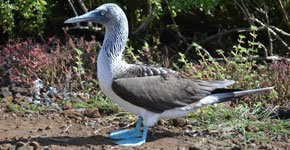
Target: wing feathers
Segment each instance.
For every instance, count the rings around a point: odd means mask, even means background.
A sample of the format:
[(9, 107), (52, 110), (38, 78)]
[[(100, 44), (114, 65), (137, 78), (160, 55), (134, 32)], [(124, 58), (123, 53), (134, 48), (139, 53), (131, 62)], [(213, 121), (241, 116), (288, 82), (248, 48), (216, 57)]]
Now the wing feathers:
[(225, 87), (233, 84), (235, 81), (231, 80), (217, 81), (209, 81), (197, 80), (188, 78), (184, 78), (180, 76), (175, 72), (168, 69), (157, 68), (139, 65), (134, 66), (114, 80), (112, 84), (112, 88), (115, 93), (123, 99), (129, 102), (134, 105), (141, 107), (153, 112), (157, 113), (161, 113), (167, 110), (174, 109), (174, 108), (187, 106), (195, 103), (202, 106), (208, 104), (223, 102), (233, 98), (240, 97), (249, 94), (253, 94), (259, 92), (266, 91), (272, 89), (273, 87), (251, 90), (247, 90), (243, 91), (235, 89), (222, 89)]

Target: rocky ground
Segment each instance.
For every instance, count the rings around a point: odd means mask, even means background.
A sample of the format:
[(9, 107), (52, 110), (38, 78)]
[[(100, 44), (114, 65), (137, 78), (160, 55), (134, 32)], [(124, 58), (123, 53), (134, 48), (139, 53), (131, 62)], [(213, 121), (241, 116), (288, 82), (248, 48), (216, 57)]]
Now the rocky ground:
[(210, 131), (206, 130), (196, 131), (190, 131), (190, 127), (183, 118), (176, 121), (176, 124), (182, 126), (173, 128), (166, 125), (166, 121), (161, 121), (154, 127), (150, 129), (147, 143), (138, 147), (124, 147), (115, 145), (108, 137), (108, 135), (112, 130), (130, 127), (134, 127), (134, 124), (127, 124), (133, 121), (116, 117), (104, 116), (103, 117), (95, 116), (97, 110), (93, 109), (89, 111), (71, 109), (63, 111), (48, 111), (40, 113), (25, 113), (21, 112), (17, 113), (7, 113), (2, 107), (0, 118), (0, 149), (32, 149), (45, 149), (49, 150), (60, 149), (189, 149), (193, 150), (204, 149), (267, 149), (271, 150), (276, 149), (290, 149), (290, 139), (286, 138), (282, 138), (279, 140), (268, 141), (260, 140), (254, 140), (245, 142), (238, 131), (233, 130), (225, 131)]
[[(192, 150), (207, 149), (231, 149), (235, 150), (244, 149), (266, 149), (270, 150), (281, 149), (290, 149), (290, 141), (289, 136), (272, 138), (272, 140), (267, 140), (255, 139), (249, 141), (245, 141), (243, 135), (235, 128), (220, 130), (210, 130), (206, 129), (194, 130), (191, 128), (198, 125), (193, 122), (182, 118), (174, 120), (170, 122), (162, 120), (157, 123), (154, 127), (150, 128), (146, 144), (136, 147), (124, 147), (115, 145), (112, 140), (108, 138), (108, 134), (113, 130), (128, 128), (133, 128), (136, 117), (128, 117), (123, 118), (122, 114), (116, 115), (101, 114), (97, 108), (85, 109), (82, 108), (76, 109), (69, 107), (64, 107), (60, 109), (55, 109), (40, 111), (16, 111), (11, 108), (7, 107), (9, 103), (15, 103), (25, 107), (31, 103), (31, 94), (26, 94), (33, 92), (28, 89), (22, 88), (2, 88), (0, 92), (1, 99), (0, 104), (0, 149), (7, 150), (17, 149), (22, 150), (36, 150), (45, 149), (49, 150), (68, 149), (72, 150), (85, 149), (165, 149), (169, 150), (174, 149), (183, 150), (188, 149)], [(248, 126), (246, 130), (255, 130), (255, 127)], [(285, 110), (284, 113), (289, 115), (289, 110)]]

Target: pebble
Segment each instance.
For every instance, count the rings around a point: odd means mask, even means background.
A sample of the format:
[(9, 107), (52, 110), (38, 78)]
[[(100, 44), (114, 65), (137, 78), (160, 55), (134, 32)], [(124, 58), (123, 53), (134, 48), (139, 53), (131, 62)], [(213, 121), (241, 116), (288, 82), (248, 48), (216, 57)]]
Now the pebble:
[(46, 126), (45, 130), (47, 130), (51, 129), (51, 126), (47, 125), (49, 126)]
[(24, 142), (20, 141), (16, 143), (16, 150), (18, 148), (26, 145)]
[(13, 146), (14, 145), (8, 144), (4, 144), (0, 146), (0, 149), (3, 150), (10, 150), (14, 149)]
[(32, 141), (28, 144), (33, 147), (34, 150), (41, 150), (41, 147), (38, 142), (34, 141)]

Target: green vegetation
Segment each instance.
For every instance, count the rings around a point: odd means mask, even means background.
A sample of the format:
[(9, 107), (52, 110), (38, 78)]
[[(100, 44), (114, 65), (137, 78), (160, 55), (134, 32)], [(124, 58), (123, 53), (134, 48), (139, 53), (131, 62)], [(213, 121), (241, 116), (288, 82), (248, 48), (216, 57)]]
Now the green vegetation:
[(120, 109), (116, 103), (114, 103), (110, 100), (106, 98), (102, 92), (98, 92), (96, 96), (93, 98), (89, 99), (85, 101), (79, 102), (74, 102), (70, 101), (64, 102), (64, 105), (72, 105), (72, 108), (85, 108), (89, 109), (94, 108), (98, 108), (100, 112), (102, 112), (106, 114), (110, 114), (118, 112)]
[(248, 141), (251, 140), (273, 140), (270, 138), (275, 138), (276, 135), (283, 136), (290, 136), (290, 120), (271, 119), (270, 114), (274, 113), (276, 108), (265, 108), (261, 103), (257, 103), (252, 107), (248, 107), (250, 106), (244, 104), (240, 104), (233, 108), (229, 108), (222, 104), (215, 106), (208, 106), (202, 109), (200, 109), (190, 114), (187, 118), (191, 121), (193, 121), (195, 125), (191, 126), (193, 131), (198, 130), (202, 130), (207, 129), (211, 131), (222, 132), (229, 132), (229, 134), (224, 134), (229, 138), (237, 136), (237, 130), (239, 134), (243, 135), (244, 140)]
[(50, 107), (52, 106), (46, 107), (41, 105), (29, 104), (25, 106), (20, 105), (20, 104), (19, 104), (10, 103), (6, 104), (6, 111), (11, 112), (33, 112), (31, 113), (35, 112), (39, 112), (47, 110), (57, 109), (53, 107)]
[(47, 4), (46, 0), (16, 0), (12, 1), (6, 0), (2, 0), (4, 1), (0, 1), (0, 26), (3, 30), (5, 32), (14, 37), (34, 36), (35, 35), (39, 36), (43, 34), (43, 30), (45, 26), (45, 20), (49, 13), (49, 7)]

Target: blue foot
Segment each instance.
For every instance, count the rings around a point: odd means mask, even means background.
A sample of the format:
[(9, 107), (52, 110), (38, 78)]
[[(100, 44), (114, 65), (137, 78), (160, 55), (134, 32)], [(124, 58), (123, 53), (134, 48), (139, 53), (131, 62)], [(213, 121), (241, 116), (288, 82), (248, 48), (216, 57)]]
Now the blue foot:
[(115, 144), (125, 146), (136, 146), (144, 144), (146, 141), (146, 140), (140, 137), (140, 138), (127, 139), (125, 140), (116, 141)]
[(149, 127), (145, 126), (144, 129), (142, 136), (143, 137), (137, 138), (135, 138), (127, 139), (114, 142), (118, 145), (127, 146), (136, 146), (141, 145), (145, 143), (146, 143), (147, 134), (148, 128)]
[(122, 130), (114, 131), (111, 133), (109, 137), (112, 139), (118, 140), (121, 139), (128, 139), (140, 137), (142, 136), (142, 134), (140, 130), (133, 129), (135, 130)]
[(142, 134), (140, 130), (140, 128), (142, 120), (141, 116), (139, 116), (138, 121), (137, 121), (135, 129), (131, 130), (123, 130), (113, 131), (110, 135), (109, 137), (112, 139), (118, 140), (127, 139), (137, 138), (141, 138)]

